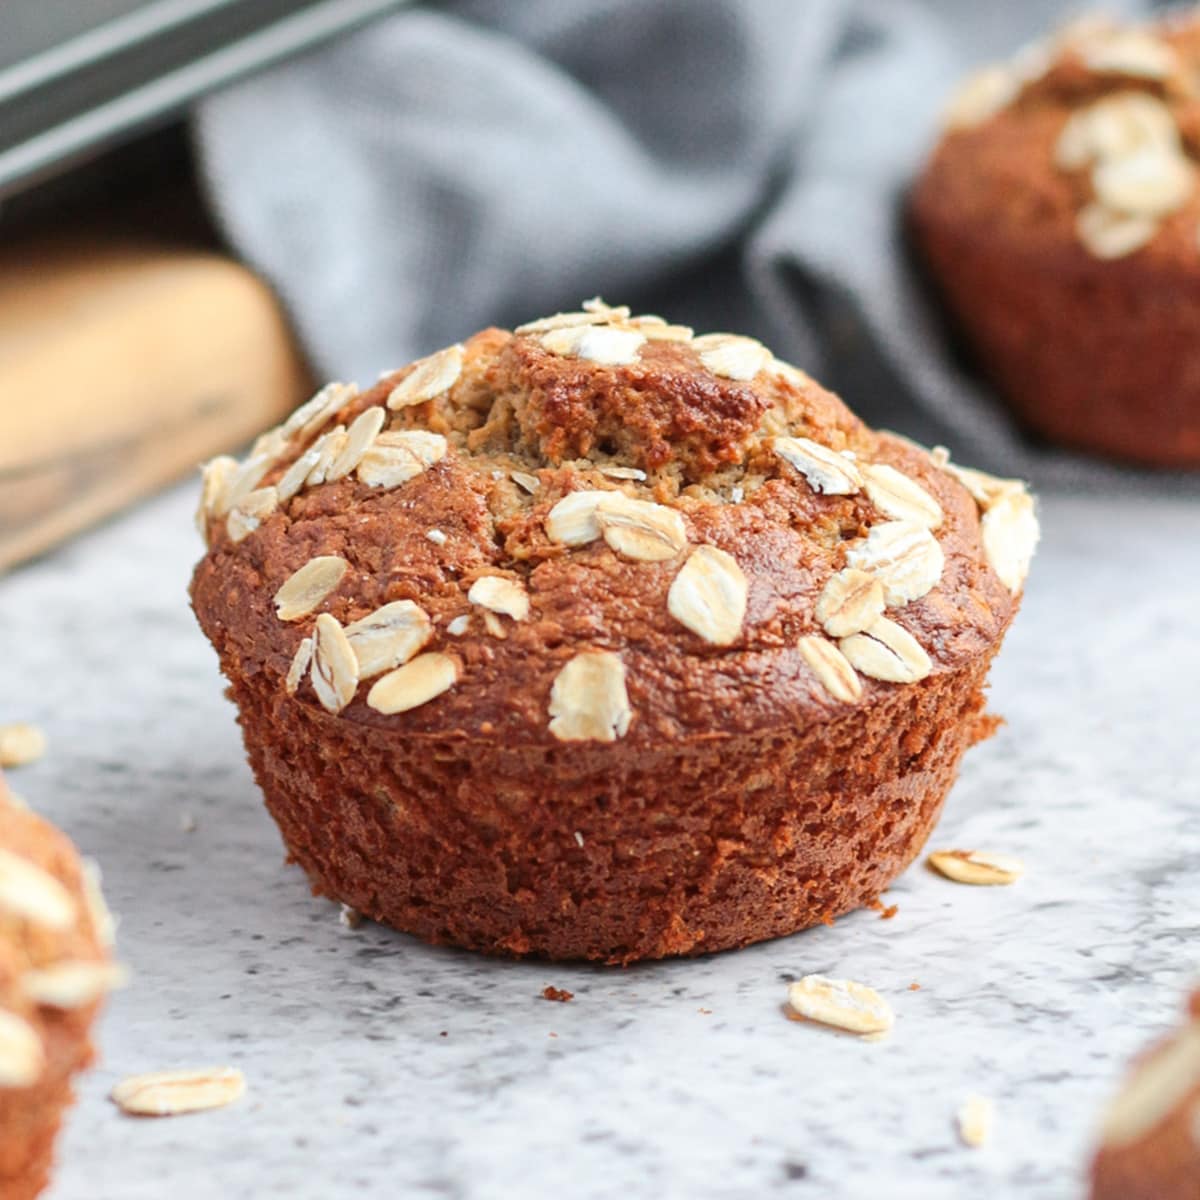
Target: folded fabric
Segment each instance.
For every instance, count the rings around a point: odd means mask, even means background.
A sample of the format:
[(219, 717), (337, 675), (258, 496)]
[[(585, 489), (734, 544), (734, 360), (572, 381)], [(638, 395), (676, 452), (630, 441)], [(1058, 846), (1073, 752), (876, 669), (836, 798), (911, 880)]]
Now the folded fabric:
[(940, 319), (907, 255), (901, 226), (903, 193), (937, 135), (939, 110), (956, 81), (979, 60), (1007, 55), (1075, 8), (1046, 0), (979, 6), (947, 0), (598, 0), (467, 0), (435, 8), (404, 8), (318, 52), (263, 73), (201, 103), (194, 118), (201, 170), (215, 214), (235, 247), (278, 291), (319, 374), (363, 381), (489, 323), (512, 324), (600, 295), (704, 328), (758, 333), (781, 355), (834, 383), (868, 420), (949, 445), (958, 457), (1046, 484), (1197, 489), (1197, 478), (1128, 471), (1033, 445), (1023, 438), (984, 385), (954, 360)]

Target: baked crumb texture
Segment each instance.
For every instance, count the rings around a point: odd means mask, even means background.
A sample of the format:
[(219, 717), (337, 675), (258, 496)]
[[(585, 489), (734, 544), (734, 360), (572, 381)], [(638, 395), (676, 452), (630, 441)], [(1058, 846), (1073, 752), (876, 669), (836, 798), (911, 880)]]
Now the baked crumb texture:
[(1150, 1049), (1138, 1060), (1106, 1114), (1101, 1133), (1101, 1145), (1093, 1163), (1091, 1200), (1195, 1200), (1200, 1194), (1200, 992), (1193, 994), (1189, 1013), (1182, 1028)]
[(1153, 466), (1200, 466), (1200, 193), (1196, 164), (1200, 148), (1200, 23), (1193, 12), (1138, 28), (1097, 17), (1076, 21), (1012, 59), (973, 75), (950, 102), (943, 136), (912, 195), (911, 214), (915, 240), (956, 322), (1008, 403), (1031, 430), (1062, 444)]
[(49, 1180), (54, 1142), (65, 1110), (73, 1100), (72, 1077), (94, 1059), (89, 1032), (104, 994), (119, 981), (110, 957), (112, 923), (100, 897), (94, 869), (82, 862), (65, 836), (34, 814), (9, 802), (0, 778), (0, 1195), (6, 1200), (28, 1200), (42, 1192)]
[(382, 379), (369, 391), (334, 383), (255, 445), (246, 461), (219, 458), (205, 468), (199, 525), (209, 547), (192, 580), (193, 606), (231, 684), (252, 766), (291, 853), (321, 892), (423, 938), (495, 952), (623, 961), (720, 949), (790, 932), (873, 900), (922, 847), (966, 746), (990, 730), (981, 690), (989, 662), (1014, 614), (1038, 533), (1032, 499), (1022, 485), (956, 466), (947, 455), (865, 427), (838, 399), (749, 337), (707, 335), (595, 301), (508, 332), (492, 328)]

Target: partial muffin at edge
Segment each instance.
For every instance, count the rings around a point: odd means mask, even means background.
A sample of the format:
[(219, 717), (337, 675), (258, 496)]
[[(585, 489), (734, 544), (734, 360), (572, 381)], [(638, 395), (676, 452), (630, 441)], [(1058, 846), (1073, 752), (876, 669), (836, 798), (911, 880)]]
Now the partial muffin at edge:
[(1189, 1012), (1183, 1026), (1151, 1048), (1137, 1060), (1107, 1112), (1101, 1135), (1101, 1144), (1092, 1163), (1092, 1200), (1200, 1200), (1200, 990), (1192, 995)]
[(421, 937), (491, 952), (624, 961), (727, 948), (791, 932), (871, 902), (921, 849), (967, 746), (990, 730), (981, 692), (989, 663), (1016, 609), (1038, 526), (1023, 486), (960, 468), (897, 436), (871, 432), (839, 400), (751, 339), (692, 332), (597, 303), (507, 332), (492, 329), (385, 378), (366, 393), (334, 384), (258, 443), (245, 463), (219, 459), (207, 469), (200, 518), (209, 546), (192, 579), (193, 606), (229, 681), (253, 769), (290, 852), (318, 891)]
[(1007, 403), (1027, 427), (1053, 442), (1118, 459), (1165, 467), (1200, 467), (1200, 180), (1195, 165), (1200, 146), (1200, 24), (1192, 14), (1141, 27), (1122, 26), (1099, 18), (1075, 22), (1011, 60), (972, 75), (949, 105), (943, 136), (913, 189), (909, 217), (916, 246), (957, 325)]
[(0, 777), (0, 1194), (7, 1200), (33, 1200), (49, 1183), (56, 1140), (65, 1111), (73, 1101), (72, 1078), (94, 1061), (90, 1032), (105, 993), (116, 983), (118, 972), (110, 960), (112, 921), (104, 907), (92, 866), (82, 862), (66, 835), (10, 798)]

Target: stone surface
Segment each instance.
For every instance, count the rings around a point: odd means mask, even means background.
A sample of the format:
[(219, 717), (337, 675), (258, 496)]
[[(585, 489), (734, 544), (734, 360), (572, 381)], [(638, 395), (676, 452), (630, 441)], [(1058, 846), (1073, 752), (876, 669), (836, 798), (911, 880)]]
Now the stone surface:
[[(11, 784), (102, 862), (134, 985), (114, 999), (101, 1027), (102, 1064), (86, 1079), (63, 1141), (52, 1200), (192, 1198), (322, 1200), (361, 1195), (642, 1197), (771, 1195), (904, 1200), (1078, 1197), (1096, 1118), (1131, 1055), (1168, 1024), (1200, 970), (1196, 948), (1200, 890), (1200, 738), (1196, 734), (1200, 672), (1200, 507), (1182, 500), (1046, 496), (1042, 508), (1046, 534), (1021, 613), (993, 673), (993, 704), (1009, 724), (970, 755), (933, 843), (1016, 853), (1029, 873), (1011, 888), (963, 888), (916, 865), (884, 899), (900, 907), (894, 920), (863, 912), (816, 931), (714, 958), (622, 970), (505, 963), (428, 947), (369, 923), (352, 930), (281, 861), (280, 843), (251, 782), (212, 654), (190, 617), (184, 587), (199, 547), (189, 528), (195, 487), (182, 488), (0, 582), (0, 720), (35, 720), (51, 737), (46, 760), (12, 773)], [(121, 1074), (226, 1062), (246, 1071), (248, 1094), (230, 1110), (160, 1121), (123, 1118), (104, 1096)], [(784, 1019), (787, 981), (810, 972), (855, 979), (879, 989), (896, 1011), (895, 1030), (876, 1044)], [(973, 1091), (996, 1100), (996, 1135), (983, 1152), (960, 1146), (954, 1112)], [(539, 997), (548, 983), (576, 994), (566, 1005)]]

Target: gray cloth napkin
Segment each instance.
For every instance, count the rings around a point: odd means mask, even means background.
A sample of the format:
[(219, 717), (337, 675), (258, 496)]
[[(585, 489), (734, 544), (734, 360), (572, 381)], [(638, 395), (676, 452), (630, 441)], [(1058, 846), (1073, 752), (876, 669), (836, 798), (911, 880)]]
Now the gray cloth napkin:
[(903, 194), (936, 137), (939, 110), (956, 81), (978, 61), (1007, 55), (1074, 9), (1052, 0), (1015, 0), (1001, 5), (929, 0), (464, 0), (443, 6), (405, 8), (323, 50), (241, 83), (199, 105), (194, 125), (202, 173), (216, 216), (236, 249), (276, 287), (319, 374), (362, 381), (491, 324), (510, 325), (578, 303), (593, 294), (709, 330), (751, 332), (837, 390), (867, 419), (928, 441), (943, 440), (961, 461), (1070, 486), (1193, 486), (1197, 480), (1127, 471), (1037, 446), (1023, 438), (984, 385), (953, 359), (944, 328), (904, 249), (900, 217)]

